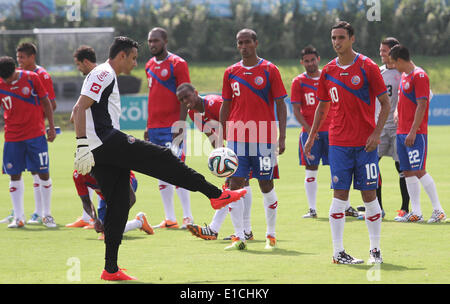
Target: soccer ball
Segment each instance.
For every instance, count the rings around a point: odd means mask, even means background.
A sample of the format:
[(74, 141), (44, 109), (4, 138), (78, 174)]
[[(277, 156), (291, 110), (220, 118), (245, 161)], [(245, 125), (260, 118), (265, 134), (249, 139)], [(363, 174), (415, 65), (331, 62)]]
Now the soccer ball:
[(224, 147), (220, 147), (222, 148), (217, 148), (212, 151), (209, 157), (208, 162), (208, 166), (213, 175), (220, 177), (228, 177), (234, 174), (238, 167), (238, 159), (235, 153), (231, 149)]

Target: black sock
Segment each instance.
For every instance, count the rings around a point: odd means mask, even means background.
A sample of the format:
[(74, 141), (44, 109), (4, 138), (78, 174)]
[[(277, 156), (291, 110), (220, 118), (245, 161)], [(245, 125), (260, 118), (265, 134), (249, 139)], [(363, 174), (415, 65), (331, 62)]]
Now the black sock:
[(114, 273), (118, 271), (118, 267), (117, 262), (118, 258), (118, 254), (120, 243), (105, 243), (106, 247), (105, 252), (105, 270), (110, 273)]
[(406, 184), (406, 181), (402, 171), (400, 169), (400, 163), (396, 161), (395, 164), (396, 168), (399, 173), (400, 178), (399, 179), (399, 183), (402, 199), (402, 200), (401, 210), (403, 210), (407, 212), (409, 211), (409, 202), (410, 200)]
[(383, 210), (382, 203), (382, 190), (381, 192), (382, 182), (381, 173), (379, 173), (379, 177), (378, 186), (376, 190), (376, 195), (381, 209)]

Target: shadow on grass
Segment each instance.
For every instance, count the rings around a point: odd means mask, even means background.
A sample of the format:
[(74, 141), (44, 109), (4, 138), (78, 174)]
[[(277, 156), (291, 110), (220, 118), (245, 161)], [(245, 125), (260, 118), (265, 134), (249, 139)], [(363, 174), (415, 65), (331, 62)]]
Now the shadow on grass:
[(425, 268), (419, 268), (409, 267), (402, 265), (398, 265), (386, 263), (382, 263), (384, 264), (369, 265), (365, 264), (353, 265), (338, 265), (336, 266), (343, 267), (350, 267), (356, 270), (367, 271), (371, 271), (379, 269), (381, 271), (418, 271), (427, 269)]

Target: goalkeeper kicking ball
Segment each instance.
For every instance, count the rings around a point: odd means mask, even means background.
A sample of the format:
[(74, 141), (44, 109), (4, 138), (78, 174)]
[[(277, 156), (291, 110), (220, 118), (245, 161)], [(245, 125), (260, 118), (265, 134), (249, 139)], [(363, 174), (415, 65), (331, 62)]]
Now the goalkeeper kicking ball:
[(220, 177), (228, 177), (234, 174), (238, 167), (238, 158), (234, 152), (230, 149), (225, 147), (220, 147), (222, 148), (217, 148), (212, 151), (209, 157), (208, 162), (208, 166), (213, 175)]

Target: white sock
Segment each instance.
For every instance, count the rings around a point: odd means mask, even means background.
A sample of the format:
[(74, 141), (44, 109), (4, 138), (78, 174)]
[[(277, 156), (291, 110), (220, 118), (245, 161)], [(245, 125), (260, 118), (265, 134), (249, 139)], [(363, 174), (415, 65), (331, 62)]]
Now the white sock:
[(24, 220), (24, 184), (23, 179), (21, 179), (17, 181), (10, 181), (9, 190), (12, 202), (14, 213), (14, 217), (19, 219), (20, 220)]
[(52, 185), (52, 181), (50, 177), (48, 180), (41, 180), (41, 187), (42, 207), (43, 207), (42, 212), (42, 217), (50, 216), (51, 214), (51, 205)]
[(183, 214), (183, 218), (189, 217), (189, 218), (193, 219), (190, 203), (190, 191), (187, 190), (183, 188), (177, 187), (175, 187), (175, 188), (181, 204), (182, 206)]
[(418, 216), (422, 215), (422, 213), (420, 203), (420, 192), (421, 190), (419, 180), (416, 176), (411, 176), (409, 177), (405, 177), (406, 184), (411, 204), (411, 212)]
[(82, 219), (83, 221), (88, 222), (92, 219), (91, 218), (89, 214), (87, 214), (87, 213), (84, 209), (83, 207)]
[(217, 233), (218, 233), (221, 227), (221, 226), (225, 219), (229, 211), (229, 206), (226, 206), (216, 211), (214, 215), (211, 223), (209, 226), (211, 230)]
[(432, 207), (433, 205), (433, 210), (438, 210), (443, 212), (442, 206), (441, 206), (438, 195), (435, 183), (432, 177), (427, 173), (419, 179), (423, 187), (431, 201)]
[(271, 191), (267, 193), (263, 193), (264, 208), (266, 217), (266, 222), (267, 226), (266, 237), (270, 235), (270, 236), (275, 237), (276, 220), (277, 214), (278, 199), (274, 188)]
[(309, 206), (309, 208), (316, 210), (316, 200), (318, 185), (317, 180), (318, 170), (305, 170), (305, 180), (304, 182), (305, 190)]
[(244, 189), (248, 190), (246, 194), (243, 198), (244, 209), (243, 213), (243, 217), (244, 231), (249, 234), (252, 230), (251, 225), (251, 212), (252, 200), (252, 196), (251, 187), (249, 186), (245, 186)]
[(370, 250), (375, 248), (380, 249), (380, 244), (381, 226), (382, 220), (381, 209), (379, 205), (378, 199), (377, 198), (371, 202), (365, 204), (365, 221), (368, 228), (370, 244)]
[(159, 180), (159, 188), (163, 203), (165, 214), (166, 220), (169, 220), (175, 222), (176, 218), (174, 208), (173, 198), (174, 190), (174, 186), (163, 181)]
[(134, 219), (127, 222), (125, 227), (124, 232), (125, 233), (131, 230), (138, 229), (142, 227), (142, 223), (141, 221), (137, 219)]
[(41, 180), (38, 174), (34, 174), (33, 176), (32, 174), (33, 181), (33, 185), (35, 204), (35, 209), (34, 213), (35, 213), (42, 217), (43, 207), (42, 203), (41, 186)]
[(344, 201), (333, 197), (329, 212), (329, 219), (331, 230), (333, 244), (334, 250), (334, 254), (335, 256), (340, 252), (344, 250), (343, 242), (343, 238), (345, 222), (345, 212), (348, 201)]
[(243, 198), (240, 199), (228, 205), (230, 210), (229, 211), (233, 226), (234, 226), (235, 232), (235, 236), (239, 237), (241, 240), (245, 241), (244, 229), (243, 224), (243, 213), (244, 207), (243, 202)]

